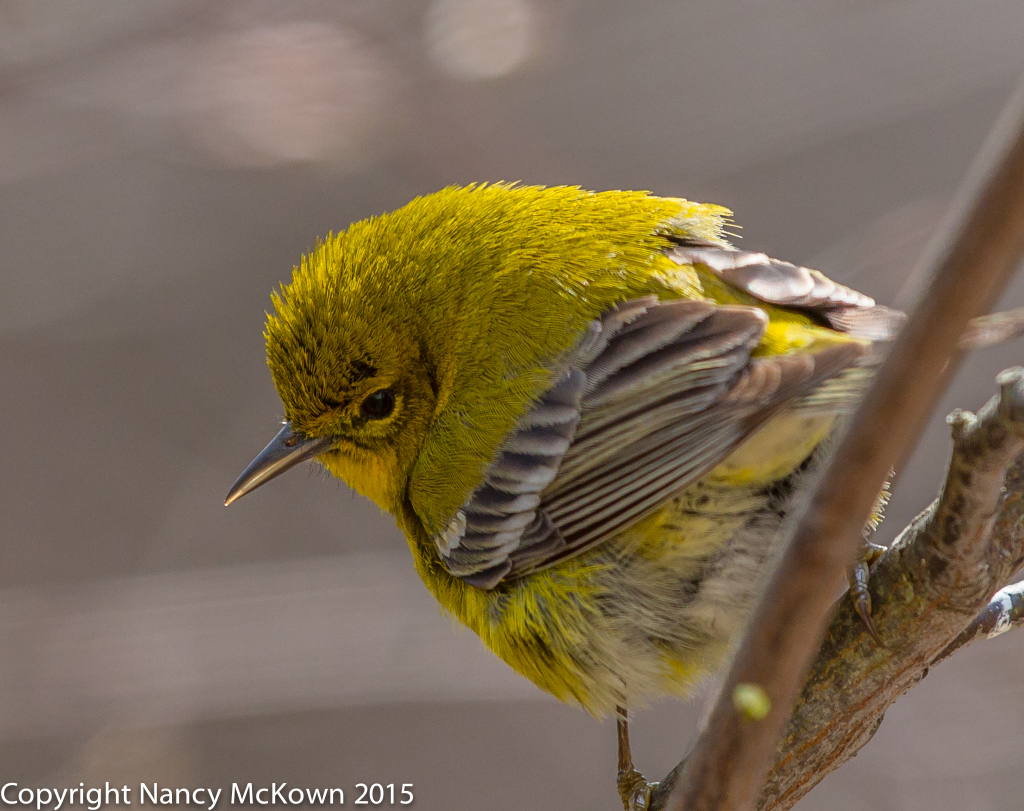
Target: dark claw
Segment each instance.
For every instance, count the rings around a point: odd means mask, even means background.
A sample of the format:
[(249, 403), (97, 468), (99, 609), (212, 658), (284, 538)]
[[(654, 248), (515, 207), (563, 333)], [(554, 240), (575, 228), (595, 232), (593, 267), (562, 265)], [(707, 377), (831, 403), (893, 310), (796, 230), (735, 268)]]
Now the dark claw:
[(870, 565), (879, 559), (887, 548), (865, 541), (862, 550), (861, 560), (854, 564), (849, 573), (848, 579), (850, 596), (857, 612), (874, 642), (881, 647), (886, 647), (875, 627), (871, 618), (872, 604), (869, 587)]
[(871, 616), (871, 605), (870, 598), (863, 599), (860, 597), (854, 597), (854, 606), (866, 629), (873, 640), (879, 647), (887, 647), (875, 628)]

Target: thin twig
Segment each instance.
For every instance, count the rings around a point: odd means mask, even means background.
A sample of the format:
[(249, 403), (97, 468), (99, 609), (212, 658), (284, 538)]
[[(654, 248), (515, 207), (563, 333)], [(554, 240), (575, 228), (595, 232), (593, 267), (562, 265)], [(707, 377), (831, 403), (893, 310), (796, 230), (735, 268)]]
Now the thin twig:
[(1000, 394), (975, 415), (957, 411), (951, 418), (954, 438), (952, 457), (941, 496), (909, 525), (872, 570), (873, 621), (886, 645), (881, 648), (872, 641), (848, 598), (840, 601), (783, 737), (759, 801), (760, 811), (779, 811), (790, 808), (828, 773), (854, 755), (872, 737), (889, 705), (927, 674), (929, 668), (955, 649), (949, 642), (957, 638), (960, 646), (989, 627), (991, 595), (1011, 578), (1024, 560), (1024, 458), (1018, 457), (1024, 450), (1024, 371), (1017, 369), (1000, 374)]
[(1001, 344), (1024, 335), (1024, 307), (973, 318), (959, 340), (959, 349), (966, 351), (971, 351)]
[(1024, 582), (1018, 582), (999, 590), (978, 617), (932, 660), (931, 667), (939, 663), (957, 651), (973, 642), (980, 636), (989, 639), (1024, 625)]
[[(653, 793), (651, 808), (675, 811), (728, 811), (753, 808), (779, 736), (788, 719), (813, 653), (817, 650), (830, 603), (860, 545), (860, 533), (890, 468), (901, 466), (954, 369), (957, 342), (969, 319), (989, 311), (1024, 251), (1024, 132), (1019, 125), (1024, 111), (1024, 86), (982, 153), (961, 200), (932, 253), (933, 279), (927, 295), (912, 315), (821, 476), (815, 492), (794, 533), (776, 573), (758, 604), (707, 726), (689, 757)], [(738, 684), (760, 685), (771, 701), (771, 710), (762, 721), (743, 720), (734, 708), (732, 696)]]

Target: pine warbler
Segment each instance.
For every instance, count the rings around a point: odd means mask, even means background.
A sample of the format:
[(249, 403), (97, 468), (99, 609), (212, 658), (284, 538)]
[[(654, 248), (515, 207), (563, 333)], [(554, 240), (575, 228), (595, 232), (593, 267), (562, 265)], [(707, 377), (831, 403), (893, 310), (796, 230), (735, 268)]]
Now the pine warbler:
[(417, 572), (441, 606), (478, 634), (492, 651), (542, 689), (599, 715), (664, 694), (685, 695), (720, 662), (749, 613), (778, 528), (815, 450), (868, 378), (872, 342), (890, 338), (901, 316), (820, 273), (732, 247), (723, 237), (728, 209), (639, 192), (587, 192), (574, 187), (540, 188), (498, 184), (448, 188), (330, 236), (305, 257), (275, 299), (265, 334), (270, 369), (288, 421), (231, 488), (228, 503), (303, 460), (313, 459), (394, 516), (407, 537)]

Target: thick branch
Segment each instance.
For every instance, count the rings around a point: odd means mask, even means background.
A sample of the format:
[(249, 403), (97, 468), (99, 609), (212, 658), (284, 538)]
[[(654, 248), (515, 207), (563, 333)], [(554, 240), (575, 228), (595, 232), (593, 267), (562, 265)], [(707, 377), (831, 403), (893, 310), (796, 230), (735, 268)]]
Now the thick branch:
[(1024, 371), (1017, 369), (1000, 374), (1000, 393), (975, 416), (961, 411), (951, 416), (954, 437), (953, 454), (941, 496), (909, 526), (872, 570), (873, 621), (887, 647), (874, 644), (848, 599), (842, 599), (792, 715), (758, 804), (762, 811), (789, 809), (828, 773), (851, 757), (872, 737), (889, 705), (927, 674), (928, 668), (977, 636), (1024, 613), (1024, 593), (989, 603), (993, 593), (1011, 578), (1024, 560), (1024, 461), (1024, 447)]
[[(989, 310), (1024, 251), (1024, 135), (1020, 123), (1024, 100), (1023, 91), (983, 154), (955, 217), (934, 252), (932, 282), (927, 296), (912, 315), (825, 470), (779, 566), (754, 613), (710, 720), (691, 754), (653, 794), (651, 807), (690, 811), (752, 809), (780, 733), (790, 715), (800, 684), (819, 641), (830, 602), (859, 546), (861, 530), (889, 469), (899, 466), (909, 452), (955, 366), (950, 360), (969, 319)], [(744, 721), (731, 703), (735, 687), (746, 682), (762, 687), (770, 700), (772, 709), (762, 721)], [(937, 554), (924, 562), (927, 573), (945, 581)]]

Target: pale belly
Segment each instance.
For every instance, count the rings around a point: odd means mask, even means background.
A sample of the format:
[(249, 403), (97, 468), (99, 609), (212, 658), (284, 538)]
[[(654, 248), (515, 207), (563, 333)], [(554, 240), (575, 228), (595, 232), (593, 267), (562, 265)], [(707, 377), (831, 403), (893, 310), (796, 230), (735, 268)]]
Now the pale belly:
[(474, 630), (497, 655), (544, 690), (565, 701), (578, 703), (597, 716), (612, 713), (617, 705), (639, 706), (663, 694), (686, 696), (708, 675), (719, 667), (742, 628), (770, 566), (778, 530), (804, 472), (802, 466), (831, 427), (834, 418), (797, 412), (775, 418), (704, 478), (668, 501), (656, 512), (585, 554), (486, 593), (468, 586), (450, 610)]
[(527, 577), (502, 594), (494, 593), (485, 628), (470, 623), (499, 656), (546, 691), (563, 700), (576, 702), (597, 716), (611, 713), (617, 705), (639, 706), (660, 695), (689, 695), (703, 678), (717, 669), (743, 626), (773, 554), (774, 542), (792, 487), (728, 487), (706, 480), (696, 483), (651, 516), (595, 550), (552, 570)]

